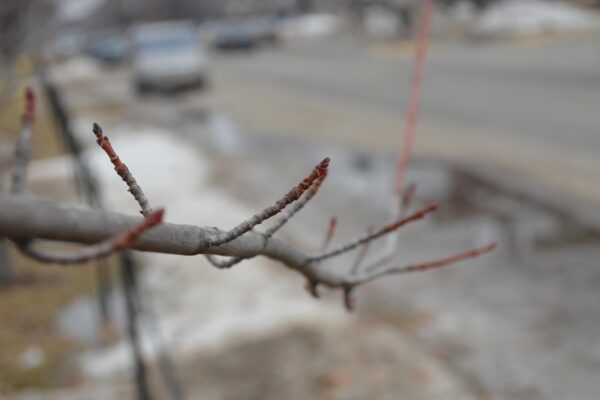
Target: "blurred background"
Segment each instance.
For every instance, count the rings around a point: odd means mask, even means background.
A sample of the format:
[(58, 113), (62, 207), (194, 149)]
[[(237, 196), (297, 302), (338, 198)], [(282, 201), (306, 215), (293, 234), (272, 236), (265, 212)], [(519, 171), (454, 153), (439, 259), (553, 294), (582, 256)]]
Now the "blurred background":
[[(600, 1), (439, 0), (435, 3), (422, 85), (420, 116), (407, 181), (417, 183), (415, 207), (434, 200), (442, 206), (436, 217), (401, 231), (396, 265), (448, 255), (497, 239), (501, 245), (494, 253), (441, 270), (380, 280), (357, 290), (357, 312), (345, 313), (340, 292), (327, 292), (320, 301), (307, 296), (302, 277), (265, 259), (252, 259), (230, 270), (215, 270), (203, 258), (131, 253), (100, 263), (74, 268), (37, 264), (20, 256), (9, 242), (0, 245), (0, 397), (11, 399), (491, 399), (553, 399), (596, 400), (600, 393), (600, 300), (600, 178)], [(91, 122), (99, 122), (153, 204), (167, 207), (167, 221), (228, 228), (279, 198), (325, 156), (332, 156), (329, 178), (317, 197), (281, 231), (280, 237), (307, 251), (318, 249), (332, 215), (339, 219), (335, 242), (353, 238), (386, 221), (397, 155), (401, 145), (409, 99), (411, 69), (422, 1), (413, 0), (3, 0), (0, 6), (0, 162), (5, 190), (26, 86), (32, 85), (39, 99), (28, 188), (35, 196), (134, 214), (138, 208), (95, 141)], [(323, 265), (343, 273), (353, 264), (354, 253)], [(382, 250), (372, 246), (370, 258)]]

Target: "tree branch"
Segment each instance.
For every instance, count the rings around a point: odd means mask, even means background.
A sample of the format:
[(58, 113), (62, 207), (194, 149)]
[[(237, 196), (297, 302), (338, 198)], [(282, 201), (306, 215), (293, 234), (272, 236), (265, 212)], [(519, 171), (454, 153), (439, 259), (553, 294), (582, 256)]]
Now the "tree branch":
[(333, 257), (352, 250), (361, 245), (377, 239), (380, 237), (397, 230), (402, 226), (408, 223), (422, 218), (427, 214), (434, 211), (439, 207), (435, 204), (431, 204), (419, 210), (414, 212), (406, 217), (402, 218), (397, 221), (387, 225), (380, 229), (372, 233), (369, 233), (346, 244), (342, 245), (335, 249), (315, 254), (309, 257), (310, 261), (321, 261), (325, 259)]
[[(163, 222), (152, 229), (145, 231), (131, 244), (130, 248), (135, 250), (184, 255), (209, 254), (247, 258), (261, 255), (272, 259), (300, 273), (312, 284), (321, 284), (334, 288), (354, 287), (387, 274), (406, 272), (399, 269), (390, 269), (381, 271), (360, 273), (353, 276), (341, 274), (322, 267), (320, 262), (311, 260), (311, 256), (280, 240), (272, 238), (265, 243), (263, 234), (251, 231), (231, 241), (221, 245), (207, 248), (204, 243), (211, 237), (222, 232), (216, 228), (208, 228)], [(0, 195), (0, 237), (6, 237), (16, 241), (28, 241), (36, 238), (87, 244), (100, 242), (134, 227), (142, 222), (142, 217), (129, 216), (117, 213), (84, 208), (19, 196)], [(491, 245), (445, 262), (453, 262), (478, 255), (492, 250), (494, 246)], [(411, 270), (416, 271), (424, 269), (412, 266)]]
[(29, 241), (18, 245), (19, 250), (24, 254), (38, 261), (48, 263), (73, 264), (77, 264), (86, 262), (105, 257), (119, 251), (129, 248), (140, 234), (162, 222), (164, 211), (162, 208), (147, 214), (139, 224), (127, 231), (95, 244), (79, 248), (75, 250), (58, 252), (50, 252), (36, 248), (33, 244), (35, 242)]
[(290, 190), (285, 196), (280, 199), (273, 205), (265, 209), (242, 222), (232, 229), (209, 238), (205, 245), (209, 247), (217, 246), (231, 241), (249, 231), (255, 226), (281, 212), (286, 207), (293, 202), (299, 199), (305, 191), (309, 189), (317, 179), (326, 176), (330, 160), (328, 156), (312, 170), (310, 174), (295, 187)]
[[(301, 198), (292, 205), (283, 215), (279, 217), (273, 225), (264, 232), (265, 243), (314, 197), (317, 193), (321, 185), (327, 176), (327, 169), (321, 170), (321, 175), (314, 181), (309, 190), (304, 193)], [(211, 255), (205, 255), (206, 259), (214, 266), (220, 269), (225, 269), (230, 268), (248, 258), (234, 257), (227, 259), (220, 259)]]
[(145, 215), (151, 212), (150, 204), (143, 191), (132, 174), (131, 173), (128, 168), (120, 159), (114, 150), (107, 136), (104, 135), (102, 128), (94, 121), (92, 130), (97, 138), (97, 143), (105, 152), (107, 154), (117, 173), (128, 186), (128, 190), (134, 197), (140, 206), (142, 215)]

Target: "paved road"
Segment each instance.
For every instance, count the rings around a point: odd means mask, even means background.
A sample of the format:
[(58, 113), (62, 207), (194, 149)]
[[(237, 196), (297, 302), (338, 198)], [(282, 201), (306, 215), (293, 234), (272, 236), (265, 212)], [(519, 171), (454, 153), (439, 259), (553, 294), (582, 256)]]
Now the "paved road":
[[(600, 151), (600, 39), (596, 37), (563, 39), (535, 45), (502, 44), (484, 45), (435, 44), (428, 60), (423, 90), (422, 118), (416, 152), (493, 161), (522, 173), (526, 173), (600, 203), (600, 191), (590, 185), (600, 173), (600, 164), (596, 159)], [(393, 149), (399, 144), (408, 97), (408, 86), (411, 62), (409, 51), (368, 47), (331, 43), (290, 45), (286, 48), (243, 56), (216, 56), (213, 64), (215, 86), (214, 97), (218, 105), (231, 111), (247, 126), (260, 133), (301, 136), (314, 139), (387, 149)]]

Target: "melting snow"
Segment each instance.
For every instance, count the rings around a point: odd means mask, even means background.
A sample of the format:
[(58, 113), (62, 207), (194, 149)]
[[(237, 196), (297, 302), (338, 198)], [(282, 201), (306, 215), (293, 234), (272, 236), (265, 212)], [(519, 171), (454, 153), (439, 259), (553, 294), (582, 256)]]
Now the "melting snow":
[(536, 33), (551, 30), (573, 30), (594, 28), (600, 26), (600, 19), (597, 13), (581, 9), (573, 5), (561, 2), (553, 2), (538, 0), (509, 0), (498, 2), (489, 7), (477, 21), (477, 30), (481, 33), (491, 34), (500, 33)]

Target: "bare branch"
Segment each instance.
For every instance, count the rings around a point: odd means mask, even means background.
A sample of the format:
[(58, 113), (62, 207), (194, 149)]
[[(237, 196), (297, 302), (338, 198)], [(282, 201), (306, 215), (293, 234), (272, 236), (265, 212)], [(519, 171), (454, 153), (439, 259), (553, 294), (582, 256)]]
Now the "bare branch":
[(321, 252), (325, 251), (328, 247), (334, 235), (336, 228), (337, 223), (337, 219), (334, 217), (332, 217), (329, 222), (328, 229), (322, 245), (321, 248)]
[(303, 196), (300, 200), (294, 203), (291, 208), (280, 217), (276, 221), (265, 233), (268, 238), (272, 237), (275, 233), (309, 202), (317, 193), (328, 174), (328, 170), (326, 168), (322, 174), (314, 182), (310, 188)]
[(233, 240), (247, 232), (257, 225), (279, 213), (291, 203), (299, 199), (305, 191), (309, 189), (318, 178), (325, 176), (331, 159), (327, 157), (312, 170), (310, 174), (295, 187), (290, 190), (287, 194), (273, 205), (265, 209), (239, 224), (231, 230), (209, 238), (205, 245), (208, 247), (218, 246)]
[(391, 267), (383, 269), (375, 273), (368, 274), (356, 280), (356, 285), (366, 283), (387, 275), (424, 271), (430, 269), (442, 267), (464, 260), (477, 257), (478, 256), (489, 252), (493, 250), (497, 247), (497, 243), (493, 242), (485, 246), (473, 249), (450, 256), (431, 261), (419, 263), (411, 264), (401, 267)]
[(27, 168), (31, 154), (32, 125), (35, 111), (35, 97), (32, 89), (28, 87), (25, 91), (25, 101), (24, 110), (22, 115), (21, 130), (15, 147), (14, 164), (12, 175), (11, 193), (16, 194), (24, 193), (26, 186), (26, 182)]
[(370, 234), (368, 234), (332, 250), (315, 254), (309, 257), (309, 260), (313, 262), (319, 261), (336, 256), (349, 251), (361, 245), (379, 238), (398, 229), (402, 226), (408, 223), (422, 218), (429, 213), (436, 210), (439, 207), (433, 203), (407, 216), (387, 225), (380, 229)]
[[(326, 158), (313, 169), (310, 174), (280, 200), (228, 231), (210, 228), (162, 223), (164, 210), (151, 211), (148, 200), (127, 167), (122, 163), (98, 124), (93, 125), (99, 146), (106, 152), (120, 177), (127, 183), (129, 189), (142, 208), (143, 219), (109, 212), (72, 207), (21, 197), (0, 195), (0, 236), (14, 240), (25, 254), (44, 262), (79, 263), (128, 248), (147, 251), (187, 255), (204, 254), (213, 265), (220, 268), (231, 267), (242, 260), (260, 255), (274, 259), (303, 275), (307, 281), (307, 288), (313, 296), (318, 297), (318, 285), (324, 285), (333, 288), (342, 289), (345, 307), (350, 311), (354, 306), (353, 290), (360, 285), (386, 275), (425, 270), (447, 265), (491, 251), (496, 243), (437, 260), (400, 267), (377, 269), (385, 257), (361, 273), (359, 267), (367, 252), (370, 243), (410, 222), (420, 219), (437, 208), (437, 204), (430, 204), (379, 229), (332, 250), (326, 250), (334, 234), (336, 219), (331, 220), (322, 251), (309, 255), (273, 237), (279, 229), (311, 200), (326, 177), (330, 159)], [(29, 152), (34, 101), (32, 92), (28, 90), (21, 137), (17, 144), (17, 166), (13, 181), (14, 192), (18, 193), (23, 189)], [(361, 250), (349, 274), (343, 275), (321, 267), (322, 261), (352, 250), (360, 246)], [(69, 253), (50, 253), (34, 248), (31, 240), (42, 239), (92, 244)], [(398, 205), (402, 213), (410, 205), (415, 186), (410, 186), (404, 191), (398, 189)], [(265, 233), (253, 232), (255, 226), (285, 210), (291, 203), (295, 203)], [(231, 257), (224, 260), (216, 259), (214, 255)]]
[[(315, 196), (324, 180), (327, 176), (327, 170), (325, 169), (322, 175), (317, 178), (310, 187), (310, 189), (303, 194), (301, 198), (297, 201), (281, 216), (276, 221), (264, 234), (265, 239), (265, 243), (298, 212)], [(230, 268), (247, 258), (235, 257), (224, 259), (220, 259), (211, 255), (205, 255), (206, 259), (215, 267), (221, 269), (225, 269)]]
[(117, 173), (128, 186), (128, 190), (134, 197), (140, 206), (142, 215), (146, 215), (152, 211), (148, 200), (136, 180), (127, 167), (120, 159), (114, 150), (107, 136), (105, 136), (102, 129), (95, 121), (92, 129), (97, 138), (97, 143), (105, 152), (114, 166), (114, 168)]
[[(171, 224), (164, 222), (144, 232), (130, 245), (130, 249), (183, 255), (210, 254), (246, 258), (262, 255), (277, 261), (303, 275), (308, 283), (308, 289), (317, 296), (317, 284), (339, 289), (352, 288), (386, 275), (414, 271), (419, 271), (445, 265), (476, 256), (492, 250), (495, 245), (491, 245), (432, 262), (410, 265), (406, 267), (364, 272), (353, 276), (338, 273), (323, 267), (320, 262), (313, 261), (311, 256), (275, 238), (265, 241), (263, 234), (252, 231), (220, 246), (207, 248), (201, 243), (221, 232), (215, 228), (203, 228), (195, 226)], [(138, 217), (109, 212), (64, 205), (57, 205), (51, 202), (0, 194), (0, 237), (5, 237), (21, 242), (37, 238), (87, 244), (100, 242), (138, 225), (142, 220)], [(416, 218), (413, 214), (405, 218)], [(418, 211), (422, 214), (426, 209)]]
[(416, 190), (416, 184), (414, 183), (410, 183), (410, 184), (406, 186), (406, 187), (402, 192), (400, 210), (400, 216), (402, 216), (408, 209), (412, 203)]
[(421, 14), (419, 32), (415, 49), (414, 62), (412, 71), (409, 107), (407, 112), (405, 129), (402, 146), (399, 157), (396, 172), (395, 187), (395, 191), (398, 195), (403, 188), (406, 169), (414, 140), (415, 128), (419, 113), (420, 97), (420, 89), (423, 72), (424, 59), (426, 54), (431, 16), (435, 0), (425, 0)]
[(147, 214), (139, 224), (127, 231), (93, 245), (85, 246), (76, 250), (65, 252), (51, 252), (34, 247), (34, 242), (30, 241), (18, 244), (19, 250), (27, 256), (41, 262), (67, 264), (77, 264), (102, 258), (123, 250), (129, 248), (136, 238), (144, 232), (162, 222), (164, 213), (164, 209), (158, 209)]
[[(368, 252), (370, 245), (371, 242), (365, 242), (361, 247), (356, 257), (350, 272), (352, 276), (353, 275), (357, 273)], [(373, 232), (373, 228), (369, 227), (366, 234), (371, 235)]]
[[(418, 37), (415, 49), (411, 80), (409, 105), (406, 115), (406, 123), (401, 147), (399, 153), (395, 176), (394, 193), (390, 199), (389, 220), (392, 221), (401, 217), (403, 213), (408, 207), (407, 202), (410, 202), (410, 198), (403, 199), (404, 180), (415, 134), (415, 129), (418, 118), (420, 101), (420, 85), (422, 80), (424, 61), (426, 54), (429, 32), (429, 28), (431, 16), (435, 0), (425, 0), (421, 12)], [(388, 237), (385, 248), (379, 259), (376, 263), (378, 265), (387, 261), (391, 258), (397, 247), (398, 243), (398, 233), (394, 233)], [(409, 193), (408, 189), (405, 194)]]

